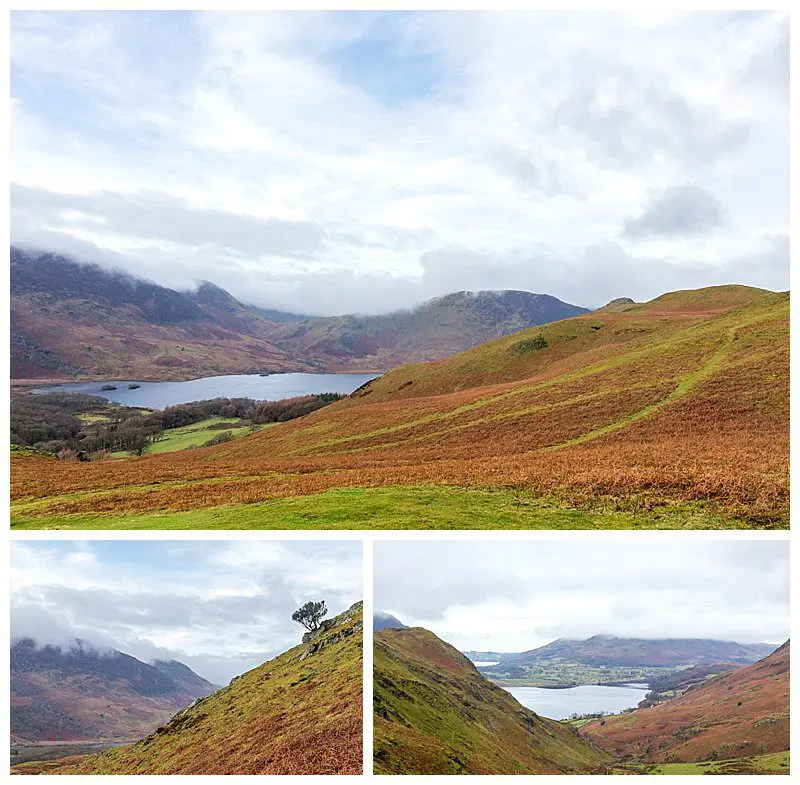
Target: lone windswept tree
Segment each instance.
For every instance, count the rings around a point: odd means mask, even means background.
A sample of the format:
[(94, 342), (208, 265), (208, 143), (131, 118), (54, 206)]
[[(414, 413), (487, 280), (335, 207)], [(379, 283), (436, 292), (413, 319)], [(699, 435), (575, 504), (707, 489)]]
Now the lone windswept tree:
[(292, 619), (310, 631), (314, 631), (318, 629), (320, 620), (327, 614), (327, 608), (324, 600), (322, 601), (309, 601), (295, 611), (292, 615)]

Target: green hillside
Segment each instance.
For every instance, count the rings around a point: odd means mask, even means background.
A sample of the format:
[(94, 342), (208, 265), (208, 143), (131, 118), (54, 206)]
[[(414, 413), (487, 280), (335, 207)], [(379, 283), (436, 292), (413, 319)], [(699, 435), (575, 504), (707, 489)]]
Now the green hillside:
[(118, 747), (96, 755), (25, 764), (13, 768), (18, 774), (360, 774), (362, 770), (362, 693), (363, 605), (358, 603), (345, 612), (323, 624), (319, 632), (305, 636), (307, 641), (237, 678), (226, 687), (194, 703), (149, 736), (133, 745)]
[(575, 730), (567, 725), (541, 717), (519, 704), (509, 693), (485, 679), (465, 656), (430, 632), (421, 628), (384, 629), (374, 635), (374, 774), (575, 774), (604, 773), (612, 758), (580, 738)]

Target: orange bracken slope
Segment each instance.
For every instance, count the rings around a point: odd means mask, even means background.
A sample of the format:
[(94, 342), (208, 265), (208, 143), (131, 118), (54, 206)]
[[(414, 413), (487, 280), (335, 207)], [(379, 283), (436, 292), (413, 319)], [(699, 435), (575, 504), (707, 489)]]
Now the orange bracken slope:
[(789, 294), (732, 286), (669, 294), (643, 305), (620, 306), (526, 330), (436, 363), (403, 366), (366, 385), (349, 399), (308, 416), (222, 446), (144, 458), (71, 464), (35, 455), (12, 458), (12, 498), (27, 501), (28, 516), (194, 509), (317, 493), (331, 488), (432, 485), (517, 488), (573, 506), (596, 504), (642, 511), (664, 503), (697, 502), (764, 527), (788, 524)]
[(582, 735), (617, 757), (632, 758), (652, 763), (693, 762), (713, 759), (721, 760), (789, 750), (789, 687), (790, 645), (788, 641), (769, 656), (752, 665), (719, 675), (679, 697), (649, 708), (591, 723), (581, 728)]

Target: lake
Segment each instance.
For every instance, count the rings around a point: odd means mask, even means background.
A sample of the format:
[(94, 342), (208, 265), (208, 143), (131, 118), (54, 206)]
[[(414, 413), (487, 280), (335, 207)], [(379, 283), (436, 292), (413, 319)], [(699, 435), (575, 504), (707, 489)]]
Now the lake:
[(505, 687), (521, 704), (545, 717), (560, 720), (569, 718), (573, 713), (582, 714), (598, 712), (618, 713), (625, 709), (635, 707), (646, 695), (649, 689), (646, 685), (609, 686), (587, 685), (563, 689), (547, 689), (532, 687)]
[[(312, 394), (329, 393), (349, 394), (366, 382), (378, 376), (374, 374), (356, 374), (352, 373), (330, 374), (286, 373), (266, 376), (254, 375), (232, 375), (209, 377), (179, 382), (139, 382), (134, 380), (95, 382), (77, 382), (38, 388), (34, 392), (60, 392), (83, 393), (99, 396), (129, 406), (162, 409), (167, 406), (221, 397), (232, 398), (250, 398), (256, 400), (276, 400)], [(101, 386), (114, 384), (117, 390), (101, 391)], [(128, 389), (129, 384), (141, 385), (136, 389)]]

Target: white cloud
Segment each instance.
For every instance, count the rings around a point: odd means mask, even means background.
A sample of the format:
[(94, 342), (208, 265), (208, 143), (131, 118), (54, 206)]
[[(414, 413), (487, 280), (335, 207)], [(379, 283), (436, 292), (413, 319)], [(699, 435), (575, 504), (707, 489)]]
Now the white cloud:
[(789, 635), (789, 597), (788, 548), (785, 542), (706, 541), (690, 543), (686, 538), (680, 542), (557, 542), (553, 541), (429, 542), (380, 542), (375, 545), (375, 607), (392, 613), (407, 625), (426, 627), (462, 650), (520, 651), (541, 646), (559, 637), (586, 638), (598, 633), (638, 637), (709, 637), (747, 642), (783, 642)]
[[(740, 280), (735, 256), (759, 254), (763, 236), (788, 234), (788, 19), (780, 13), (680, 14), (489, 13), (305, 14), (19, 14), (13, 19), (14, 182), (31, 190), (14, 193), (13, 239), (104, 261), (110, 249), (123, 255), (123, 266), (171, 286), (187, 285), (195, 277), (208, 278), (261, 304), (319, 313), (404, 307), (431, 295), (472, 287), (472, 266), (455, 260), (431, 287), (424, 261), (450, 247), (494, 261), (482, 280), (569, 297), (578, 304), (597, 305), (593, 248), (616, 241), (622, 265), (635, 274), (643, 239), (622, 234), (627, 221), (643, 214), (652, 196), (691, 184), (717, 197), (727, 228), (710, 238), (645, 243), (654, 267), (663, 272), (660, 290)], [(748, 283), (787, 288), (788, 257)], [(522, 264), (543, 246), (549, 250), (546, 265)], [(612, 284), (608, 297), (640, 294)]]
[(291, 619), (291, 612), (308, 599), (326, 599), (331, 614), (338, 613), (362, 597), (361, 543), (339, 542), (130, 542), (126, 541), (73, 543), (64, 541), (45, 544), (15, 542), (12, 549), (12, 637), (30, 636), (42, 643), (66, 644), (78, 637), (98, 646), (114, 648), (143, 659), (174, 658), (184, 662), (215, 683), (221, 683), (298, 643), (302, 631)]

